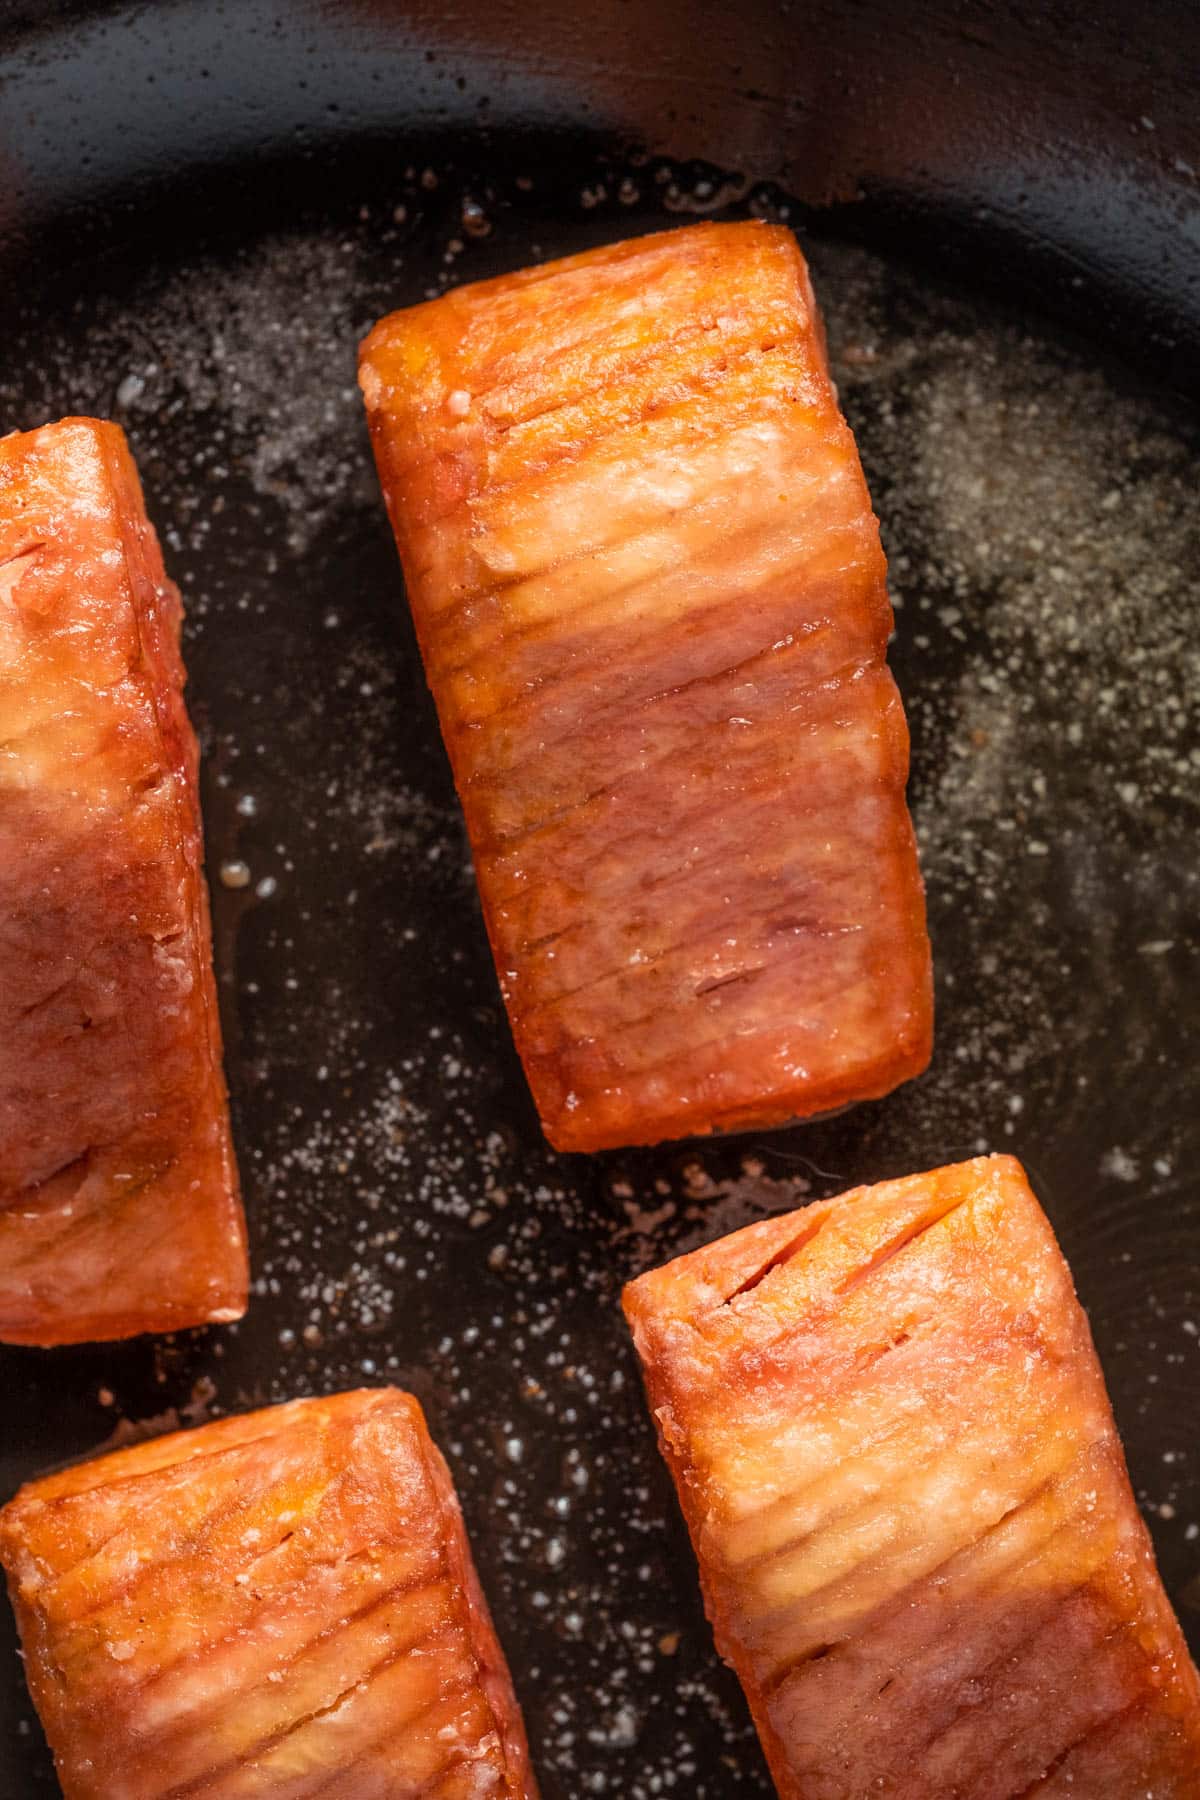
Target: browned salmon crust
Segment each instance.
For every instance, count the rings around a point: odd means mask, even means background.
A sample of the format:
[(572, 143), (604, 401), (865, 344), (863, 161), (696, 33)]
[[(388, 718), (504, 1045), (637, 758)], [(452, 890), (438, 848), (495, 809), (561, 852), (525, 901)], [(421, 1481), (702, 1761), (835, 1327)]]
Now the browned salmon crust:
[(884, 1093), (926, 1066), (932, 1035), (930, 963), (922, 892), (906, 804), (908, 730), (884, 656), (892, 622), (879, 537), (853, 439), (838, 410), (806, 267), (790, 232), (754, 223), (686, 227), (468, 287), (384, 320), (364, 343), (359, 367), (374, 444), (424, 658), (466, 816), (486, 920), (513, 1029), (548, 1138), (572, 1151), (778, 1123)]
[(1200, 1684), (1167, 1600), (1132, 1493), (1089, 1329), (1049, 1225), (1015, 1160), (998, 1156), (864, 1189), (750, 1227), (635, 1280), (624, 1296), (664, 1454), (678, 1485), (719, 1647), (742, 1678), (782, 1800), (1050, 1800), (1195, 1800), (1200, 1794)]
[(47, 1346), (237, 1318), (245, 1310), (248, 1278), (245, 1235), (223, 1077), (197, 789), (197, 747), (183, 704), (179, 594), (167, 579), (124, 436), (116, 426), (86, 418), (0, 439), (0, 1339)]
[(0, 1514), (0, 1551), (21, 1630), (28, 1681), (55, 1757), (66, 1800), (333, 1800), (536, 1800), (521, 1717), (475, 1571), (451, 1482), (414, 1398), (387, 1388), (297, 1402), (148, 1442), (30, 1484)]

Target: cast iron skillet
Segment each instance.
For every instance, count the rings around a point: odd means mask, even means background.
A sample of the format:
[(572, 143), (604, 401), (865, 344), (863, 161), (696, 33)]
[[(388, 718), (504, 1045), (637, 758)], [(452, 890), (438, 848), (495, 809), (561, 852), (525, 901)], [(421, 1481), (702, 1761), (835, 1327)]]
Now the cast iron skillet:
[[(206, 747), (205, 799), (228, 1064), (259, 1287), (243, 1326), (109, 1348), (0, 1354), (0, 1487), (134, 1432), (302, 1393), (391, 1380), (416, 1390), (454, 1467), (549, 1797), (767, 1794), (770, 1790), (736, 1685), (715, 1661), (671, 1492), (653, 1445), (616, 1297), (632, 1272), (769, 1210), (994, 1146), (1022, 1155), (1063, 1242), (1089, 1312), (1166, 1580), (1194, 1645), (1200, 1645), (1200, 1211), (1196, 1195), (1194, 789), (1195, 393), (1200, 375), (1193, 8), (776, 3), (635, 6), (600, 0), (395, 7), (380, 0), (0, 4), (0, 430), (84, 410), (124, 422), (187, 605), (191, 705)], [(447, 769), (412, 638), (353, 386), (354, 341), (381, 312), (446, 285), (676, 220), (753, 210), (799, 228), (826, 311), (837, 376), (880, 512), (900, 606), (894, 661), (913, 725), (913, 781), (939, 978), (938, 1049), (929, 1075), (884, 1102), (777, 1135), (572, 1160), (543, 1144), (503, 1020)], [(23, 1797), (56, 1791), (4, 1621), (0, 1793)]]

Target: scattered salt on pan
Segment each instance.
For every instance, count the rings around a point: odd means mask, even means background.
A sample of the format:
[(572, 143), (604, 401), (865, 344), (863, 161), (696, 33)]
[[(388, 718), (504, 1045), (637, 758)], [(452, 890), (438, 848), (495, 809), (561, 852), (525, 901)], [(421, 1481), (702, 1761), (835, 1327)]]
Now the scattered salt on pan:
[[(255, 1239), (256, 1315), (219, 1364), (225, 1405), (385, 1380), (416, 1386), (451, 1457), (488, 1590), (527, 1672), (531, 1731), (563, 1791), (643, 1800), (668, 1792), (766, 1794), (744, 1709), (713, 1655), (615, 1300), (622, 1278), (693, 1243), (908, 1160), (992, 1147), (1010, 1122), (1014, 1145), (1119, 1145), (1102, 1166), (1109, 1231), (1101, 1276), (1091, 1264), (1093, 1187), (1060, 1185), (1057, 1217), (1111, 1313), (1092, 1318), (1103, 1348), (1126, 1329), (1135, 1347), (1112, 1363), (1123, 1424), (1150, 1406), (1172, 1419), (1191, 1379), (1200, 1294), (1172, 1269), (1167, 1330), (1153, 1330), (1142, 1193), (1192, 1166), (1174, 1114), (1076, 1081), (1077, 1053), (1119, 1013), (1147, 1055), (1187, 941), (1179, 894), (1153, 877), (1177, 807), (1195, 790), (1187, 693), (1194, 683), (1194, 447), (1171, 412), (1031, 331), (847, 246), (812, 246), (832, 346), (870, 346), (836, 364), (840, 389), (862, 449), (903, 609), (894, 657), (912, 723), (914, 804), (944, 985), (937, 1060), (928, 1077), (877, 1109), (747, 1146), (715, 1142), (678, 1156), (628, 1152), (580, 1170), (552, 1157), (532, 1121), (495, 992), (457, 809), (407, 625), (354, 387), (354, 342), (385, 308), (441, 289), (452, 238), (455, 276), (516, 258), (505, 207), (479, 243), (452, 182), (411, 183), (338, 236), (274, 238), (233, 264), (177, 271), (130, 309), (98, 301), (82, 357), (77, 336), (6, 364), (32, 383), (22, 397), (0, 376), (5, 417), (33, 424), (65, 395), (102, 413), (132, 369), (123, 404), (189, 610), (191, 687), (229, 793), (229, 818), (208, 807), (213, 869), (233, 860), (287, 877), (260, 911), (217, 881), (218, 964), (239, 972), (229, 1045)], [(597, 177), (579, 243), (625, 229), (650, 171)], [(188, 1394), (201, 1349), (184, 1341), (154, 1347), (163, 1386)], [(1181, 1463), (1150, 1523), (1196, 1541)], [(669, 1709), (641, 1717), (647, 1657), (676, 1653)], [(712, 173), (670, 173), (671, 205), (706, 211), (722, 193)], [(395, 246), (421, 213), (430, 253)], [(696, 1774), (696, 1748), (731, 1759)], [(320, 643), (290, 629), (299, 606)], [(272, 827), (235, 801), (253, 793)]]

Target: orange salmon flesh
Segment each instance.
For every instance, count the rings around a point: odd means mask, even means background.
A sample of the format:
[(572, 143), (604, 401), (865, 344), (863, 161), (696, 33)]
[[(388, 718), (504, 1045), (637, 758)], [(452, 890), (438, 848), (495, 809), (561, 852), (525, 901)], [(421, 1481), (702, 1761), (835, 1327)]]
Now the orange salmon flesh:
[(515, 1039), (549, 1140), (560, 1149), (582, 1150), (771, 1125), (883, 1094), (927, 1065), (932, 1029), (930, 958), (914, 840), (905, 801), (908, 732), (885, 652), (892, 621), (878, 531), (853, 439), (837, 407), (805, 263), (789, 231), (755, 223), (689, 226), (463, 288), (383, 320), (363, 344), (359, 376), (413, 616), (469, 830), (485, 918)]
[(664, 1455), (677, 1484), (718, 1646), (743, 1682), (780, 1796), (792, 1800), (1196, 1800), (1200, 1793), (1200, 1683), (1164, 1592), (1130, 1487), (1097, 1356), (1063, 1256), (1017, 1162), (996, 1156), (865, 1189), (751, 1226), (633, 1281), (624, 1297)]
[(22, 1635), (27, 1676), (68, 1800), (310, 1800), (538, 1800), (517, 1703), (475, 1571), (450, 1477), (412, 1396), (385, 1388), (295, 1402), (143, 1443), (30, 1484), (0, 1513), (0, 1551)]
[(70, 419), (0, 441), (0, 1339), (46, 1346), (236, 1319), (245, 1311), (248, 1278), (245, 1233), (224, 1085), (197, 791), (197, 748), (183, 702), (179, 593), (166, 577), (131, 456), (119, 427), (89, 419)]

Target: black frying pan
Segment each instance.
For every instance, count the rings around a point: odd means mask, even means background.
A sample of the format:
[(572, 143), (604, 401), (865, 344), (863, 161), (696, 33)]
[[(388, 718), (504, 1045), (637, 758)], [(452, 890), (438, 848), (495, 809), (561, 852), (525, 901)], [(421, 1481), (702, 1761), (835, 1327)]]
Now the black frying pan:
[[(770, 1791), (736, 1684), (717, 1664), (615, 1301), (623, 1279), (652, 1262), (780, 1206), (995, 1146), (1023, 1156), (1069, 1256), (1103, 1356), (1137, 1491), (1192, 1645), (1200, 1648), (1200, 1138), (1190, 1064), (1197, 1022), (1194, 679), (1200, 309), (1195, 82), (1200, 29), (1192, 6), (792, 5), (462, 4), (453, 12), (374, 1), (167, 0), (144, 5), (0, 3), (0, 430), (79, 410), (117, 417), (129, 430), (172, 570), (185, 589), (191, 705), (207, 751), (204, 790), (227, 1053), (259, 1289), (242, 1326), (108, 1348), (0, 1352), (0, 1487), (132, 1432), (303, 1393), (392, 1380), (417, 1391), (453, 1464), (549, 1798), (754, 1795)], [(443, 286), (701, 213), (751, 210), (791, 219), (810, 252), (844, 404), (858, 435), (902, 602), (894, 661), (914, 730), (913, 785), (939, 976), (939, 1038), (929, 1076), (881, 1103), (774, 1136), (566, 1160), (546, 1150), (512, 1050), (476, 905), (463, 832), (406, 613), (353, 383), (355, 340), (379, 314)], [(4, 1619), (0, 1793), (15, 1800), (56, 1791)]]

